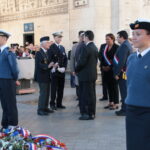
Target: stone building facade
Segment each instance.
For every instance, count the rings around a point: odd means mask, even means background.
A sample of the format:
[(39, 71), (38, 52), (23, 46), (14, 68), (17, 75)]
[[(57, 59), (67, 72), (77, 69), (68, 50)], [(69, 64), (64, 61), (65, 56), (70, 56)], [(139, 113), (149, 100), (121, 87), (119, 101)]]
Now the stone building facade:
[(87, 30), (89, 29), (95, 31), (95, 41), (98, 47), (105, 39), (105, 34), (111, 32), (116, 34), (118, 30), (124, 29), (130, 32), (128, 24), (138, 18), (150, 18), (150, 12), (149, 14), (150, 6), (150, 0), (0, 0), (0, 28), (8, 31), (12, 33), (12, 37), (10, 38), (9, 43), (18, 43), (22, 45), (27, 41), (32, 41), (36, 44), (39, 44), (39, 40), (41, 36), (50, 35), (51, 39), (53, 38), (51, 34), (56, 31), (64, 31), (64, 36), (63, 43), (68, 51), (72, 45), (72, 41), (78, 41), (77, 34), (79, 30)]

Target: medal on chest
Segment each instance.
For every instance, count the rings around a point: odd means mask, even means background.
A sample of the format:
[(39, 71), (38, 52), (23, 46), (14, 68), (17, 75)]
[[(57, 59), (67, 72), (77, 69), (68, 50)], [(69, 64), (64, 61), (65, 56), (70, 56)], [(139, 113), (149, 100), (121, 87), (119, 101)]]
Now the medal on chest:
[(44, 64), (47, 64), (48, 63), (46, 58), (44, 58)]

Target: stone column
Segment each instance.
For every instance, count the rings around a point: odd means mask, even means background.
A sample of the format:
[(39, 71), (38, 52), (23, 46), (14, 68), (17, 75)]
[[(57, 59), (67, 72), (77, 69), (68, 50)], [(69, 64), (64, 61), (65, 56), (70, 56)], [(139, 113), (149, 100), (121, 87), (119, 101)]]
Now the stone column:
[(119, 5), (120, 4), (119, 1), (121, 0), (111, 0), (111, 32), (115, 34), (118, 32), (119, 27), (120, 23), (119, 24), (121, 11)]
[(95, 20), (94, 22), (95, 15), (94, 0), (87, 0), (88, 4), (82, 5), (82, 3), (84, 0), (79, 2), (79, 7), (75, 6), (78, 1), (79, 0), (69, 0), (69, 34), (70, 44), (70, 48), (72, 45), (72, 41), (78, 41), (78, 32), (81, 30), (94, 30), (95, 24)]

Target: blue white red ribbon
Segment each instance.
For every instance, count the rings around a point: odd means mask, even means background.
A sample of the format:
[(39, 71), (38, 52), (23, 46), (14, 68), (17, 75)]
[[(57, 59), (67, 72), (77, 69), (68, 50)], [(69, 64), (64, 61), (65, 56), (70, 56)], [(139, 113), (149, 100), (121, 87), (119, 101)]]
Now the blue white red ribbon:
[(104, 58), (106, 62), (109, 66), (113, 64), (112, 63), (107, 56), (107, 52), (109, 48), (109, 47), (110, 46), (106, 45), (104, 51), (103, 56), (104, 54)]
[(47, 148), (51, 148), (53, 150), (65, 150), (63, 148), (52, 146), (46, 146)]
[(119, 62), (119, 61), (118, 57), (115, 55), (114, 56), (114, 62), (117, 66)]
[(26, 138), (30, 136), (31, 135), (30, 131), (22, 128), (20, 129), (21, 131), (21, 133), (24, 138)]
[(57, 140), (54, 138), (48, 135), (44, 134), (40, 134), (33, 137), (34, 141), (36, 139), (52, 139), (50, 140), (54, 141), (55, 145), (58, 145), (58, 140)]
[(34, 143), (30, 143), (28, 144), (29, 150), (37, 150), (37, 148), (35, 144)]

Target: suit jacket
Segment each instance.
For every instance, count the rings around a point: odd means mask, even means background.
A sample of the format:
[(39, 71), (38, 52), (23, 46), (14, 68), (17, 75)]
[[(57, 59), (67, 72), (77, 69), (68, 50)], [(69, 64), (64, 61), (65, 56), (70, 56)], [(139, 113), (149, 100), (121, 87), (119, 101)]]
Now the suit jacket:
[(71, 57), (70, 62), (70, 70), (71, 72), (75, 72), (75, 66), (76, 64), (75, 55), (78, 44), (79, 43), (75, 44), (74, 44), (71, 51), (71, 55), (70, 59)]
[(75, 61), (78, 62), (81, 54), (83, 50), (84, 50), (86, 45), (85, 44), (84, 42), (79, 42), (76, 49), (75, 56)]
[[(59, 67), (63, 67), (67, 68), (67, 62), (68, 64), (67, 56), (65, 50), (65, 49), (61, 44), (59, 49), (58, 47), (55, 43), (51, 45), (48, 51), (48, 55), (50, 62), (58, 63), (59, 65)], [(57, 76), (60, 77), (64, 77), (65, 75), (65, 73), (61, 73), (56, 70), (56, 72), (52, 74)]]
[(89, 43), (86, 47), (85, 45), (85, 49), (82, 50), (79, 60), (77, 63), (76, 69), (75, 70), (77, 74), (78, 72), (79, 81), (96, 81), (97, 77), (97, 62), (98, 54), (98, 50), (94, 43), (93, 42)]
[[(114, 43), (114, 44), (110, 50), (106, 52), (107, 59), (111, 62), (111, 65), (108, 64), (105, 57), (104, 56), (104, 51), (106, 47), (106, 44), (102, 44), (99, 52), (99, 59), (101, 63), (100, 62), (100, 67), (102, 74), (104, 78), (104, 80), (108, 81), (108, 82), (113, 80), (114, 79), (113, 70), (113, 64), (114, 56), (119, 46), (120, 45), (118, 45)], [(110, 68), (110, 70), (109, 71), (105, 71), (101, 68), (104, 66), (109, 66)]]
[(35, 70), (34, 77), (35, 81), (39, 82), (43, 82), (45, 83), (50, 82), (50, 68), (49, 70), (48, 66), (50, 62), (48, 58), (47, 52), (46, 54), (43, 50), (44, 49), (39, 49), (41, 50), (37, 52), (35, 58)]
[[(98, 57), (101, 63), (100, 67), (104, 66), (108, 66), (108, 64), (105, 59), (104, 56), (104, 52), (106, 45), (107, 44), (102, 44), (100, 49)], [(113, 65), (113, 62), (114, 56), (119, 46), (118, 45), (114, 43), (114, 44), (111, 49), (111, 50), (106, 53), (107, 56), (110, 62), (112, 63), (110, 67), (114, 66)]]
[(118, 63), (117, 65), (114, 60), (114, 62), (113, 69), (115, 77), (116, 75), (121, 76), (122, 70), (126, 71), (126, 65), (128, 57), (131, 53), (133, 49), (131, 45), (128, 40), (127, 40), (123, 42), (117, 50), (116, 55), (115, 53), (117, 60), (118, 58)]

